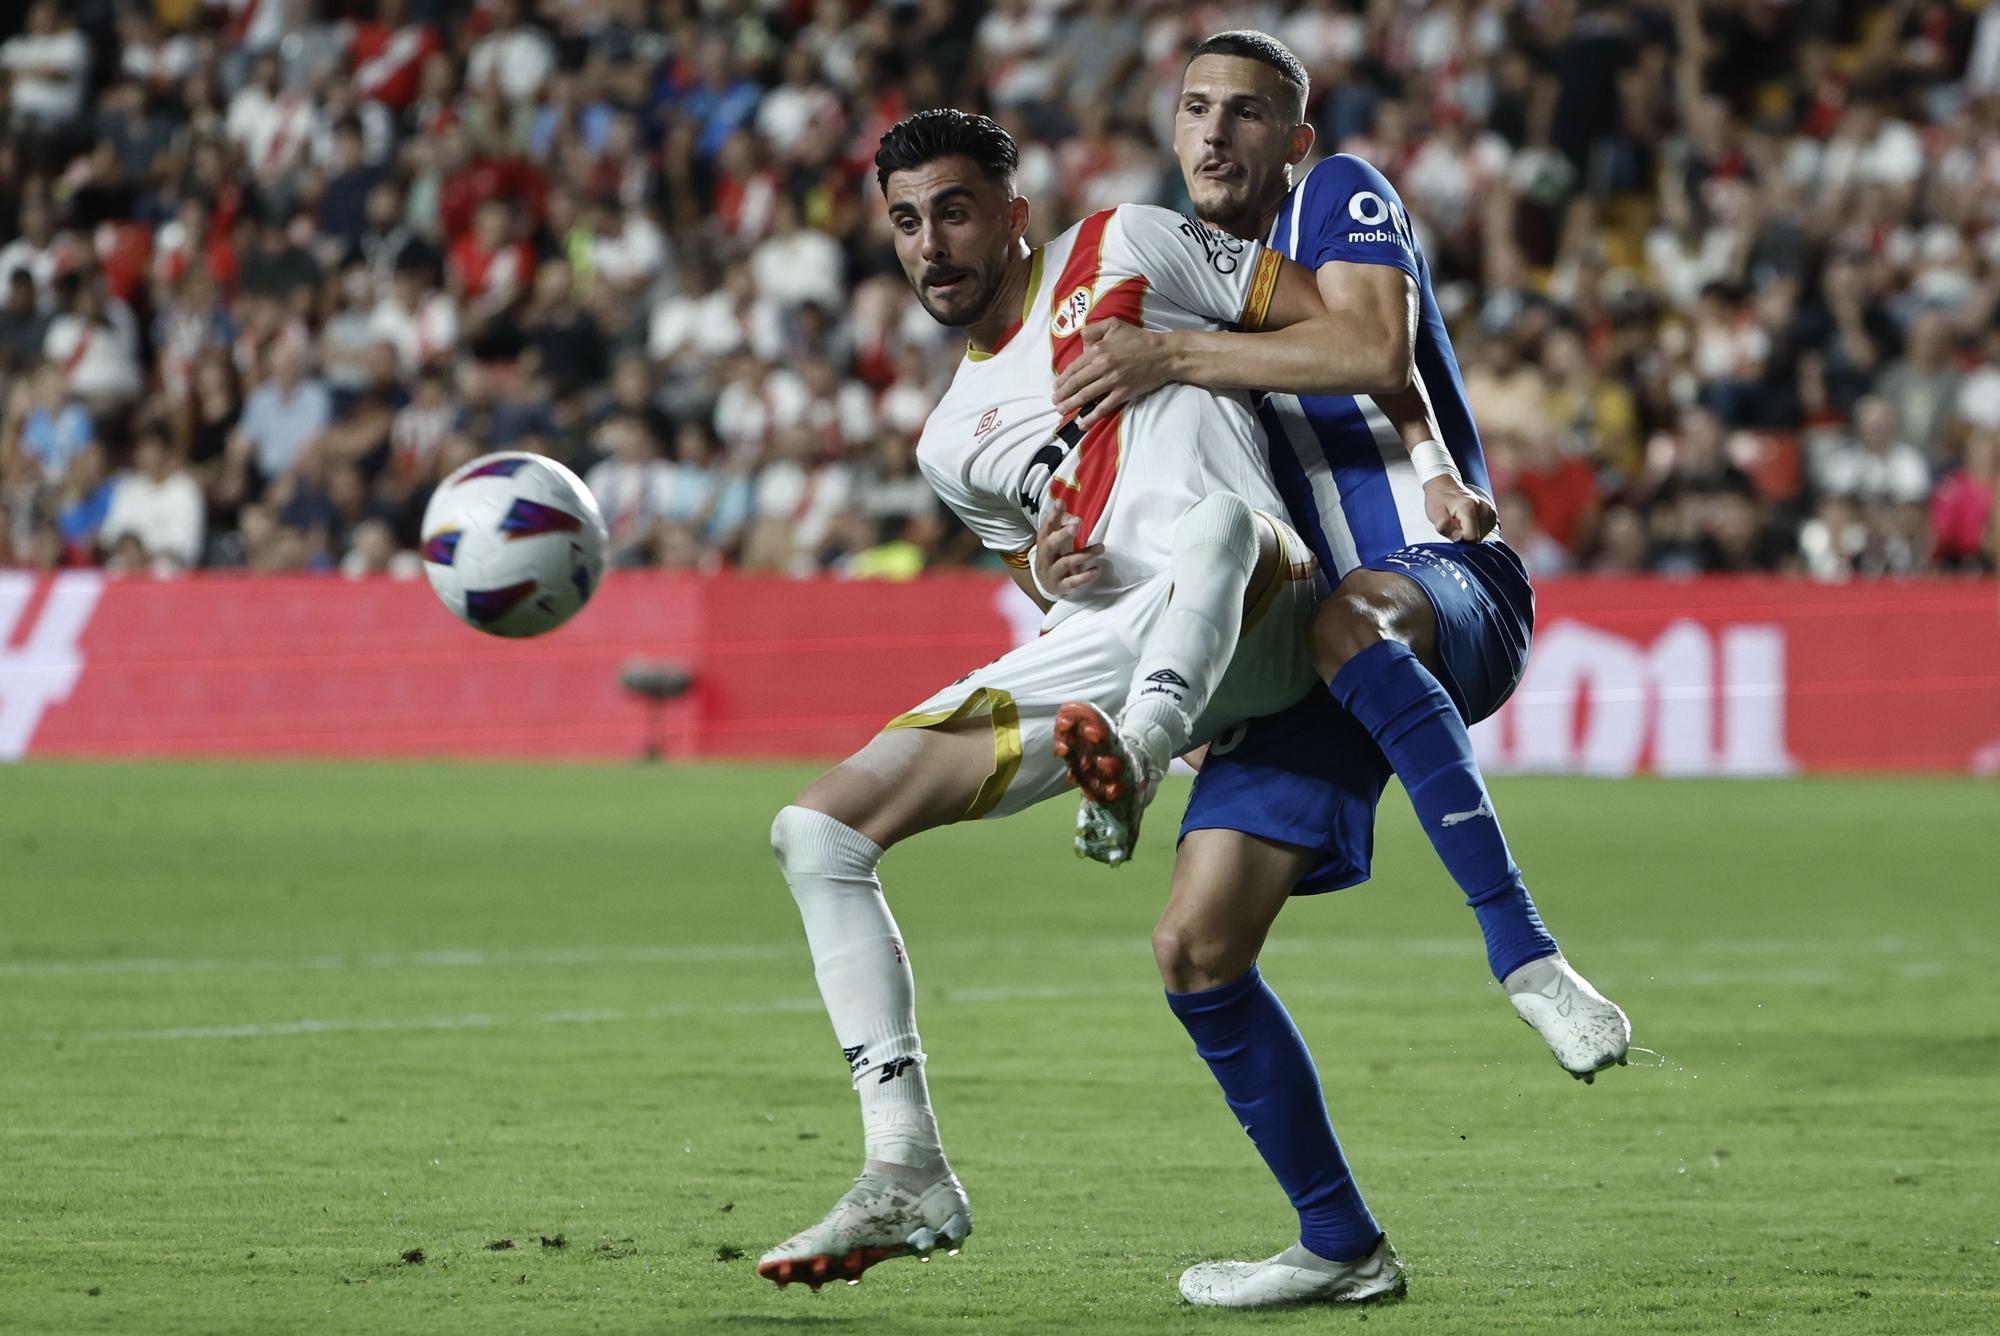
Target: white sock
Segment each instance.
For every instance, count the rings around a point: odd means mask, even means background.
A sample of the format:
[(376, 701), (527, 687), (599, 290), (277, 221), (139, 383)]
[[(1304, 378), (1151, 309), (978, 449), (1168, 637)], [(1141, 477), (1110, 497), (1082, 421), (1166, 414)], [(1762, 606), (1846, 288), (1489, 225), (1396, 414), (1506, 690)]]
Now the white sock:
[(882, 847), (824, 813), (789, 805), (779, 813), (772, 830), (772, 847), (800, 910), (820, 990), (861, 1101), (867, 1160), (922, 1169), (943, 1161), (938, 1129), (930, 1103), (916, 1021), (913, 977), (905, 949), (876, 873)]
[(1189, 745), (1194, 720), (1202, 713), (1229, 665), (1240, 635), (1246, 593), (1255, 570), (1259, 545), (1255, 512), (1239, 495), (1215, 492), (1195, 504), (1179, 520), (1174, 531), (1170, 566), (1172, 585), (1167, 607), (1141, 647), (1131, 693), (1117, 724), (1121, 733), (1157, 771)]

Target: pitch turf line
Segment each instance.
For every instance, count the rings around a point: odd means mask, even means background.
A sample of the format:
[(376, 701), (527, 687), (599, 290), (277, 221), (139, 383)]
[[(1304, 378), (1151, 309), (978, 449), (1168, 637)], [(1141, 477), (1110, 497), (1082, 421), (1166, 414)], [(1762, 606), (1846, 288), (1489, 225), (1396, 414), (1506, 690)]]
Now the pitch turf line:
[(413, 952), (380, 952), (361, 955), (321, 955), (292, 958), (109, 958), (40, 962), (32, 961), (0, 963), (0, 978), (276, 971), (280, 972), (516, 966), (561, 966), (619, 964), (680, 964), (737, 963), (780, 960), (796, 955), (795, 947), (775, 945), (763, 946), (667, 946), (525, 950), (442, 949)]
[[(335, 1034), (620, 1023), (819, 1012), (824, 1004), (817, 998), (792, 997), (736, 1004), (665, 1004), (653, 1007), (547, 1011), (531, 1014), (473, 1013), (457, 1015), (265, 1022), (110, 1030), (78, 1033), (43, 1031), (21, 1037), (39, 1043), (102, 1043), (256, 1039)], [(1696, 970), (1646, 976), (1650, 983), (1686, 988), (1734, 987), (1751, 984), (1774, 988), (1840, 987), (1856, 980), (1844, 971), (1817, 969), (1747, 971)], [(1131, 985), (993, 986), (948, 990), (936, 996), (930, 1005), (978, 1005), (996, 1003), (1059, 1002), (1134, 995)], [(1316, 1001), (1358, 1000), (1378, 995), (1374, 987), (1319, 984), (1287, 988), (1288, 994)], [(1922, 962), (1899, 970), (1905, 978), (1936, 978), (1952, 972), (1943, 962)], [(1436, 996), (1452, 996), (1464, 991), (1460, 984), (1441, 984), (1424, 991)]]
[[(523, 950), (443, 949), (288, 957), (107, 957), (90, 959), (0, 962), (0, 978), (47, 978), (242, 972), (325, 972), (349, 970), (672, 964), (722, 964), (788, 960), (800, 957), (803, 945), (788, 943)], [(1805, 958), (1870, 958), (1901, 954), (1946, 954), (1984, 949), (1973, 943), (1885, 938), (1875, 942), (1838, 944), (1787, 940), (1721, 940), (1672, 949), (1700, 956), (1747, 955)], [(1045, 944), (1037, 949), (1044, 954), (1135, 955), (1149, 948), (1137, 938), (1107, 937)], [(1477, 955), (1477, 940), (1469, 933), (1462, 937), (1395, 939), (1392, 944), (1397, 953), (1427, 956)], [(1340, 949), (1362, 938), (1284, 938), (1266, 943), (1265, 956), (1307, 956)], [(1590, 954), (1658, 955), (1670, 949), (1667, 943), (1653, 939), (1590, 941)], [(986, 944), (938, 943), (923, 947), (923, 955), (991, 955)]]

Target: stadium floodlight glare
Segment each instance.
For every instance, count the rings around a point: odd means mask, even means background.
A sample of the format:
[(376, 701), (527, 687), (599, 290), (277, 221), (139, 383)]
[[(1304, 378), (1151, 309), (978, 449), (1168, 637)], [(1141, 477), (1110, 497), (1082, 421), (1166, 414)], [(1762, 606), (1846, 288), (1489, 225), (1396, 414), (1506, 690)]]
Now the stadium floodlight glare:
[(643, 759), (650, 762), (661, 760), (665, 753), (662, 727), (665, 704), (688, 692), (695, 684), (694, 674), (688, 667), (675, 661), (634, 658), (624, 663), (620, 675), (621, 684), (626, 691), (645, 700), (647, 704), (647, 722), (642, 754)]

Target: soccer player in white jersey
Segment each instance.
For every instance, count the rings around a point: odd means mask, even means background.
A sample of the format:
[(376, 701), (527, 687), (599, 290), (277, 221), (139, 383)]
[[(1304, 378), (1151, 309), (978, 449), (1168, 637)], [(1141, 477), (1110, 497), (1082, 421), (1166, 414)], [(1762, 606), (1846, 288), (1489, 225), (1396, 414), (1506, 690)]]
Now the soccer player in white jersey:
[[(1294, 187), (1289, 172), (1311, 149), (1304, 67), (1274, 38), (1239, 31), (1202, 42), (1187, 67), (1176, 122), (1176, 152), (1201, 217), (1241, 238), (1262, 237), (1313, 270), (1330, 317), (1275, 333), (1157, 334), (1121, 326), (1093, 329), (1059, 385), (1059, 402), (1091, 418), (1172, 382), (1269, 389), (1259, 406), (1288, 512), (1337, 586), (1312, 626), (1315, 668), (1329, 686), (1273, 720), (1253, 720), (1212, 749), (1191, 797), (1171, 900), (1154, 940), (1170, 1003), (1301, 1216), (1300, 1243), (1260, 1263), (1202, 1263), (1182, 1276), (1181, 1293), (1193, 1303), (1237, 1307), (1365, 1299), (1399, 1291), (1402, 1279), (1334, 1137), (1310, 1055), (1255, 964), (1267, 931), (1289, 895), (1338, 889), (1367, 879), (1375, 805), (1392, 763), (1435, 847), (1478, 915), (1492, 969), (1519, 1013), (1579, 1079), (1624, 1059), (1630, 1032), (1625, 1016), (1569, 967), (1546, 932), (1509, 853), (1464, 730), (1500, 706), (1519, 678), (1533, 621), (1533, 590), (1483, 508), (1471, 525), (1427, 500), (1487, 486), (1483, 455), (1422, 255), (1394, 189), (1369, 165), (1345, 155), (1327, 159)], [(1428, 398), (1441, 434), (1410, 452), (1380, 427), (1376, 396), (1413, 389)], [(1097, 716), (1078, 777), (1143, 775), (1142, 743)], [(1037, 550), (1042, 580), (1065, 590), (1089, 588), (1094, 560), (1056, 532)]]
[(1248, 397), (1176, 385), (1078, 427), (1054, 406), (1055, 379), (1093, 323), (1125, 319), (1158, 330), (1279, 327), (1324, 315), (1309, 274), (1254, 242), (1238, 242), (1165, 210), (1130, 205), (1096, 215), (1034, 252), (1025, 245), (1029, 205), (1013, 192), (1014, 143), (986, 118), (941, 110), (916, 114), (886, 134), (876, 162), (903, 266), (929, 313), (968, 332), (968, 357), (922, 433), (917, 459), (935, 488), (1045, 609), (1055, 601), (1032, 584), (1028, 569), (1039, 511), (1060, 499), (1087, 546), (1105, 548), (1091, 592), (1053, 609), (1042, 637), (973, 672), (890, 724), (860, 752), (815, 781), (773, 823), (773, 848), (801, 911), (818, 981), (863, 1107), (865, 1172), (825, 1219), (764, 1255), (758, 1270), (778, 1283), (851, 1280), (882, 1259), (956, 1245), (971, 1229), (970, 1205), (942, 1155), (918, 1041), (909, 960), (875, 872), (884, 849), (912, 834), (962, 819), (1011, 813), (1066, 789), (1067, 775), (1053, 748), (1056, 709), (1067, 699), (1127, 700), (1124, 718), (1144, 717), (1144, 700), (1167, 697), (1156, 723), (1176, 750), (1235, 721), (1281, 709), (1312, 688), (1311, 668), (1300, 636), (1316, 594), (1301, 540), (1270, 513), (1281, 506)]

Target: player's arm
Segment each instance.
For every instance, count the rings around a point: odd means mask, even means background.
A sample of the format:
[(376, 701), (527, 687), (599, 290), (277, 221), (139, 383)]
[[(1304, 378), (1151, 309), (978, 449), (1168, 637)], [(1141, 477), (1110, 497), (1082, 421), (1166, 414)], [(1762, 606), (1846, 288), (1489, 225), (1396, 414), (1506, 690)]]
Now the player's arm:
[[(1282, 269), (1265, 324), (1268, 333), (1213, 332), (1229, 342), (1220, 353), (1229, 375), (1251, 375), (1240, 368), (1262, 357), (1276, 378), (1227, 388), (1255, 388), (1299, 394), (1368, 394), (1395, 428), (1423, 483), (1427, 518), (1443, 538), (1477, 543), (1497, 525), (1497, 510), (1488, 498), (1465, 484), (1445, 446), (1422, 380), (1414, 371), (1414, 346), (1421, 305), (1417, 283), (1401, 268), (1380, 263), (1331, 260), (1320, 265), (1309, 286), (1301, 282), (1305, 268), (1286, 261), (1297, 272), (1289, 283)], [(1311, 371), (1313, 364), (1339, 367), (1336, 350), (1346, 348), (1355, 378), (1380, 377), (1380, 389), (1323, 388), (1342, 372)], [(1280, 378), (1288, 374), (1309, 387), (1296, 389)], [(1187, 338), (1202, 339), (1207, 332), (1191, 332)], [(1195, 383), (1226, 387), (1199, 377)]]
[(1172, 341), (1169, 365), (1173, 378), (1217, 389), (1242, 389), (1306, 395), (1395, 395), (1410, 386), (1420, 297), (1416, 282), (1400, 269), (1378, 264), (1330, 261), (1314, 272), (1288, 259), (1281, 259), (1276, 286), (1259, 332), (1189, 331)]
[(1254, 333), (1225, 330), (1160, 332), (1108, 320), (1085, 327), (1085, 350), (1057, 380), (1057, 401), (1064, 411), (1086, 404), (1097, 405), (1084, 423), (1164, 384), (1182, 382), (1217, 390), (1257, 390), (1304, 395), (1394, 395), (1410, 386), (1419, 298), (1415, 282), (1401, 269), (1383, 265), (1333, 261), (1314, 272), (1286, 258), (1266, 253), (1278, 267), (1269, 305), (1248, 326)]
[[(1083, 425), (1166, 383), (1185, 382), (1216, 390), (1248, 390), (1314, 395), (1369, 395), (1394, 425), (1425, 483), (1427, 516), (1442, 535), (1462, 541), (1479, 541), (1498, 520), (1490, 500), (1462, 484), (1413, 365), (1421, 295), (1402, 238), (1375, 229), (1363, 245), (1347, 247), (1354, 258), (1319, 257), (1313, 270), (1250, 242), (1235, 273), (1256, 275), (1245, 286), (1215, 277), (1200, 265), (1179, 265), (1173, 236), (1152, 225), (1154, 210), (1133, 215), (1133, 232), (1163, 291), (1185, 308), (1237, 326), (1235, 330), (1161, 332), (1110, 320), (1085, 327), (1085, 349), (1058, 379), (1055, 398), (1065, 412), (1088, 407)], [(1389, 204), (1372, 192), (1353, 208), (1357, 222), (1389, 218)], [(1377, 177), (1347, 184), (1388, 186)]]
[(1010, 563), (1008, 565), (1009, 574), (1020, 589), (1045, 613), (1054, 605), (1037, 589), (1034, 577), (1028, 566)]
[(951, 470), (935, 466), (920, 441), (917, 457), (918, 467), (936, 494), (985, 547), (1001, 559), (1019, 588), (1045, 612), (1054, 602), (1037, 587), (1033, 567), (1035, 548), (1045, 526), (1038, 526), (1033, 534), (1026, 533), (1022, 515), (1007, 500), (981, 496)]

